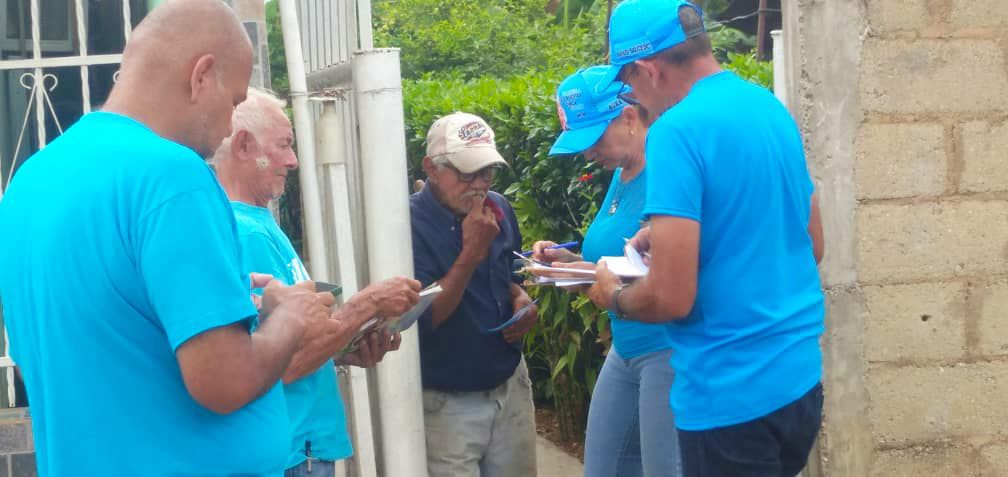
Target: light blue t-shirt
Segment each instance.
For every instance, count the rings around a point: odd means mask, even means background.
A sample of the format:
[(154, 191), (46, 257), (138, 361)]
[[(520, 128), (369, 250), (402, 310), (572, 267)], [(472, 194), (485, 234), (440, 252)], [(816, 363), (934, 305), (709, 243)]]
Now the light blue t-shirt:
[(675, 351), (671, 359), (676, 375), (670, 396), (677, 426), (685, 430), (703, 430), (741, 423), (767, 415), (804, 395), (820, 381), (822, 362), (818, 339), (823, 330), (823, 296), (808, 229), (811, 196), (814, 190), (807, 168), (799, 131), (789, 113), (771, 93), (726, 71), (701, 79), (681, 102), (663, 114), (650, 128), (646, 149), (649, 170), (645, 216), (675, 216), (700, 222), (699, 265), (696, 301), (689, 315), (669, 329)]
[(221, 415), (201, 406), (188, 393), (174, 352), (192, 337), (210, 329), (239, 322), (246, 326), (257, 313), (249, 295), (249, 277), (243, 272), (234, 218), (226, 196), (206, 163), (192, 150), (160, 137), (140, 123), (120, 115), (98, 112), (87, 115), (22, 166), (0, 203), (0, 286), (12, 357), (22, 369), (30, 404), (39, 474), (52, 477), (91, 475), (169, 476), (281, 475), (287, 456), (288, 420), (280, 384), (233, 414)]
[[(586, 232), (582, 247), (582, 255), (585, 260), (596, 262), (603, 256), (624, 256), (625, 240), (634, 236), (640, 228), (643, 214), (646, 192), (646, 180), (647, 168), (627, 183), (621, 183), (622, 168), (618, 168), (614, 172), (607, 194), (595, 218)], [(671, 345), (666, 329), (670, 325), (643, 323), (622, 319), (610, 312), (613, 345), (621, 358), (630, 359), (654, 352), (669, 349)]]
[[(287, 468), (297, 466), (306, 459), (305, 442), (310, 440), (312, 456), (324, 460), (339, 460), (352, 456), (352, 445), (347, 431), (344, 405), (338, 388), (333, 360), (329, 360), (313, 373), (284, 386), (293, 442), (288, 443), (289, 453)], [(243, 271), (269, 274), (289, 286), (310, 278), (288, 238), (282, 231), (268, 209), (235, 201), (231, 202), (235, 216), (242, 249)]]

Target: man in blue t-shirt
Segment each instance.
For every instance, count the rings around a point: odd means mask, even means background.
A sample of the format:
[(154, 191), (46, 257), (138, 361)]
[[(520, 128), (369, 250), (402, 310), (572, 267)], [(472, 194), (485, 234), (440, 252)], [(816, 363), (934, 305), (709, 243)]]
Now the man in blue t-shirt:
[(632, 244), (652, 257), (649, 275), (630, 285), (623, 285), (601, 264), (597, 269), (598, 281), (588, 293), (595, 303), (629, 319), (652, 322), (673, 320), (671, 363), (676, 374), (670, 397), (678, 430), (685, 476), (794, 476), (803, 468), (820, 425), (822, 404), (820, 335), (823, 330), (824, 305), (817, 265), (822, 253), (822, 233), (813, 185), (807, 169), (799, 130), (788, 112), (770, 92), (721, 69), (713, 56), (700, 9), (684, 0), (626, 0), (613, 11), (610, 26), (611, 79), (621, 79), (648, 110), (662, 113), (649, 130), (645, 152), (649, 171), (644, 213), (652, 224), (633, 239)]
[[(347, 428), (344, 406), (337, 384), (333, 356), (339, 363), (368, 367), (375, 366), (386, 353), (399, 348), (400, 336), (374, 332), (364, 339), (355, 352), (337, 356), (366, 321), (376, 316), (399, 316), (418, 301), (419, 282), (405, 277), (398, 277), (372, 284), (354, 295), (334, 313), (333, 319), (313, 322), (308, 326), (303, 343), (283, 376), (292, 440), (287, 446), (289, 450), (286, 477), (332, 477), (336, 461), (349, 457), (353, 451)], [(269, 203), (282, 195), (288, 173), (296, 169), (298, 162), (293, 150), (293, 130), (284, 110), (285, 103), (267, 92), (250, 89), (246, 100), (235, 109), (231, 136), (223, 141), (213, 160), (221, 184), (232, 202), (242, 250), (242, 270), (249, 272), (266, 273), (289, 285), (310, 279), (288, 238), (282, 231), (267, 207)]]
[(265, 288), (259, 317), (265, 325), (249, 331), (257, 312), (250, 295), (250, 278), (240, 267), (241, 257), (234, 217), (225, 194), (203, 160), (229, 132), (232, 108), (244, 99), (252, 65), (252, 48), (236, 15), (222, 3), (203, 0), (175, 0), (156, 8), (134, 31), (124, 53), (120, 76), (102, 111), (89, 114), (21, 166), (0, 204), (0, 284), (11, 355), (22, 371), (30, 401), (38, 471), (41, 476), (183, 476), (280, 475), (287, 457), (288, 419), (279, 380), (304, 333), (306, 322), (328, 318), (333, 297), (315, 293), (311, 283), (292, 287), (261, 280), (252, 285)]

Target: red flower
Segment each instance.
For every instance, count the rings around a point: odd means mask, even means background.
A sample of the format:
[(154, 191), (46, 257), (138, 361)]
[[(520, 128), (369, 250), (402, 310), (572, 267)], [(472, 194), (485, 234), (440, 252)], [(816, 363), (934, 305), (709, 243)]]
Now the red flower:
[(593, 174), (589, 173), (588, 173), (581, 175), (578, 179), (578, 181), (583, 183), (589, 181), (593, 179)]

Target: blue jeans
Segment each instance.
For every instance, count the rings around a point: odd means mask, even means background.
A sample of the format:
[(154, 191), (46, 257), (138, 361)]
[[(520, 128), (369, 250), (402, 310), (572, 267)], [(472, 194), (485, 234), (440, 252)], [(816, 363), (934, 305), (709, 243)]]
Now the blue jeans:
[(313, 460), (311, 464), (311, 472), (308, 471), (308, 461), (305, 461), (300, 464), (285, 471), (284, 477), (334, 477), (335, 473), (335, 463), (332, 461)]
[(795, 477), (805, 465), (821, 425), (823, 394), (821, 383), (817, 385), (801, 398), (766, 416), (740, 424), (703, 431), (678, 431), (682, 454), (684, 474), (688, 477)]
[(585, 449), (585, 477), (621, 477), (638, 476), (655, 477), (660, 476), (677, 477), (681, 476), (678, 442), (669, 397), (674, 374), (669, 362), (672, 350), (655, 352), (630, 359), (621, 358), (613, 346), (609, 352), (595, 385), (589, 409)]

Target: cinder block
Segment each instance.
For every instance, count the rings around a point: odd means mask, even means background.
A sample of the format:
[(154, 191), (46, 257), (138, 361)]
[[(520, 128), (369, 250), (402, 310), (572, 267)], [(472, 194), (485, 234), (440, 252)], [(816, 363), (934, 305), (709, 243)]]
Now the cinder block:
[(1008, 355), (1008, 283), (1002, 282), (998, 282), (979, 286), (975, 286), (970, 295), (970, 309), (979, 310), (979, 351), (984, 355)]
[(14, 422), (0, 424), (0, 453), (24, 452), (29, 450), (28, 443), (28, 438), (25, 423)]
[(982, 28), (999, 27), (1008, 25), (1008, 5), (1002, 0), (952, 0), (952, 13), (949, 20), (953, 27), (960, 28)]
[(881, 204), (861, 205), (856, 212), (859, 277), (866, 283), (936, 280), (959, 276), (1004, 273), (1008, 268), (1008, 260), (1005, 255), (1008, 245), (1008, 202), (1002, 201), (947, 201), (938, 203), (906, 204), (901, 205)]
[(924, 124), (866, 124), (860, 129), (857, 141), (857, 154), (855, 166), (855, 177), (859, 199), (870, 199), (941, 195), (945, 188), (948, 167), (945, 149), (945, 128), (940, 124), (928, 123)]
[[(1000, 405), (1000, 396), (1008, 395), (1008, 363), (999, 362), (964, 364), (948, 367), (874, 367), (869, 370), (867, 382), (870, 402), (869, 412), (873, 437), (877, 443), (899, 445), (908, 443), (971, 438), (999, 435), (1004, 432), (1004, 425), (1008, 420), (1008, 406)], [(955, 474), (932, 474), (937, 475), (959, 475)]]
[(932, 112), (979, 112), (1005, 109), (1008, 105), (1008, 74), (1002, 51), (995, 40), (955, 39), (951, 40), (921, 39), (915, 40), (887, 40), (872, 38), (864, 41), (861, 83), (861, 99), (864, 110), (898, 114)]
[[(1008, 124), (1004, 123), (995, 124), (987, 122), (972, 122), (964, 125), (962, 131), (962, 145), (965, 164), (960, 187), (965, 191), (971, 192), (1008, 191), (1008, 167), (1004, 167), (1008, 161)], [(1007, 90), (1001, 94), (1008, 94)]]
[(972, 449), (968, 447), (924, 447), (876, 452), (871, 474), (872, 477), (920, 477), (924, 476), (943, 477), (979, 477), (980, 475), (976, 467)]
[(24, 454), (14, 454), (10, 456), (11, 462), (11, 477), (38, 477), (35, 453), (26, 453)]
[(865, 336), (865, 356), (870, 361), (929, 360), (944, 360), (962, 358), (966, 351), (964, 316), (965, 308), (964, 286), (958, 282), (903, 285), (869, 286), (864, 288), (868, 311)]
[(904, 30), (919, 30), (928, 26), (929, 20), (928, 2), (924, 0), (903, 0), (898, 2), (890, 1), (875, 1), (865, 2), (867, 9), (867, 18), (873, 33), (885, 33)]

